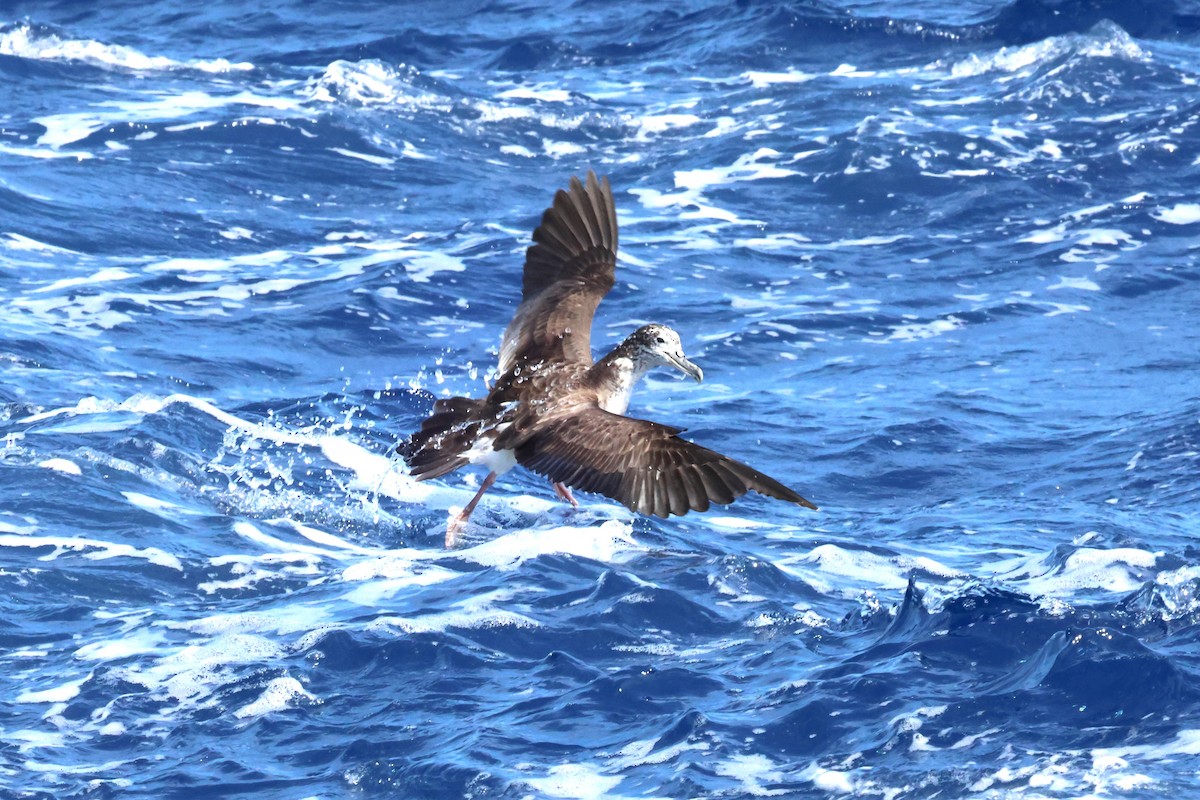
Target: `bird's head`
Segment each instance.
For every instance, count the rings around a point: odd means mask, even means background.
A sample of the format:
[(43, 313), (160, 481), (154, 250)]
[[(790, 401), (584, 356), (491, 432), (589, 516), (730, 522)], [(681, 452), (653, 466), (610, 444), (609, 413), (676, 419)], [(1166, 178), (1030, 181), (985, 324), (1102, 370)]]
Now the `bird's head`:
[(699, 366), (687, 359), (684, 354), (679, 334), (669, 327), (657, 324), (649, 324), (638, 329), (626, 339), (625, 344), (644, 369), (656, 366), (666, 366), (675, 368), (699, 382), (703, 381), (703, 371)]

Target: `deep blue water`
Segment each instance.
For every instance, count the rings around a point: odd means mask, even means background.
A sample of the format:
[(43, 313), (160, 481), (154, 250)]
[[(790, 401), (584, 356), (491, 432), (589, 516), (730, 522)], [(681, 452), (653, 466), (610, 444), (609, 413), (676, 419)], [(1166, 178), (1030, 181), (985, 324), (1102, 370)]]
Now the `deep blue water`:
[[(6, 798), (677, 797), (1057, 798), (1190, 796), (1200, 778), (1200, 378), (1200, 8), (1182, 3), (1079, 0), (673, 3), (665, 10), (615, 3), (253, 4), (68, 1), (6, 4), (0, 27), (0, 795)], [(461, 550), (440, 549), (447, 514), (472, 496), (478, 473), (416, 485), (388, 453), (442, 394), (480, 394), (517, 298), (523, 247), (554, 190), (590, 167), (611, 177), (623, 230), (618, 285), (601, 307), (593, 343), (608, 347), (646, 320), (677, 327), (706, 383), (652, 374), (630, 408), (779, 477), (822, 506), (817, 513), (754, 496), (701, 516), (645, 520), (598, 496), (572, 511), (537, 476), (514, 470), (484, 499)]]

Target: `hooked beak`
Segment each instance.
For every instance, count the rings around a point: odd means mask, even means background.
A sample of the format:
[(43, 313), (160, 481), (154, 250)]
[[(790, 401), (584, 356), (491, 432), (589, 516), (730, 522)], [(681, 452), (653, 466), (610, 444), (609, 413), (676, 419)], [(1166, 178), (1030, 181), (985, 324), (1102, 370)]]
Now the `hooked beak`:
[(685, 374), (691, 377), (698, 383), (703, 382), (703, 372), (701, 368), (681, 354), (669, 356), (672, 365)]

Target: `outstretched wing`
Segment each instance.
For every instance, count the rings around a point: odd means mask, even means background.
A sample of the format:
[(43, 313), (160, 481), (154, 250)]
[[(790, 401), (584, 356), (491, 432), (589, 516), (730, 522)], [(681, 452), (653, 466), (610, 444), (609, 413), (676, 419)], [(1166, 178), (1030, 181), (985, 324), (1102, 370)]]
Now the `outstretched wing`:
[(711, 503), (727, 504), (750, 490), (813, 509), (818, 507), (781, 483), (742, 463), (678, 437), (682, 430), (652, 422), (609, 413), (597, 407), (586, 407), (558, 418), (544, 421), (527, 439), (515, 448), (517, 462), (547, 477), (577, 489), (603, 494), (639, 513), (663, 517), (707, 510)]
[(572, 176), (568, 190), (559, 190), (533, 234), (535, 244), (527, 249), (524, 272), (522, 301), (504, 335), (500, 350), (499, 371), (502, 375), (524, 358), (533, 361), (573, 361), (591, 365), (590, 334), (594, 313), (600, 301), (613, 285), (618, 239), (615, 205), (607, 178), (600, 180), (589, 170), (585, 185)]

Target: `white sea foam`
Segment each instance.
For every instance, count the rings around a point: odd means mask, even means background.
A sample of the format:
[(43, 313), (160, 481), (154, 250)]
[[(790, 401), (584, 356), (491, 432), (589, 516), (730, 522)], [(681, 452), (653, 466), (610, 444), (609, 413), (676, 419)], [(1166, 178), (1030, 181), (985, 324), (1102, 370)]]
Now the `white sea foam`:
[(185, 645), (163, 655), (148, 664), (138, 663), (114, 671), (120, 679), (145, 687), (153, 696), (173, 700), (185, 706), (208, 704), (212, 694), (216, 689), (233, 681), (236, 677), (233, 671), (238, 665), (275, 661), (284, 657), (286, 653), (278, 644), (262, 636), (243, 633), (229, 633), (206, 641)]
[(480, 564), (510, 571), (534, 556), (550, 554), (570, 555), (608, 563), (620, 563), (636, 553), (645, 552), (645, 548), (633, 539), (630, 521), (609, 520), (594, 528), (580, 528), (565, 526), (547, 529), (531, 529), (511, 532), (457, 552), (460, 556)]
[(66, 474), (80, 476), (82, 472), (79, 466), (75, 463), (69, 460), (60, 458), (52, 458), (39, 462), (38, 466)]
[(464, 272), (466, 267), (462, 260), (454, 256), (437, 252), (426, 252), (424, 253), (409, 253), (404, 255), (402, 262), (409, 277), (416, 282), (428, 282), (433, 275), (445, 272)]
[[(1149, 57), (1126, 32), (1112, 23), (1101, 23), (1088, 33), (1050, 37), (1027, 45), (1004, 47), (989, 55), (972, 55), (949, 65), (948, 70), (952, 78), (968, 78), (995, 72), (1026, 75), (1041, 66), (1050, 64), (1068, 55), (1075, 55), (1087, 58), (1118, 58), (1131, 61), (1146, 61)], [(941, 63), (934, 66), (946, 66)]]
[(783, 72), (748, 71), (742, 74), (742, 78), (749, 81), (754, 87), (759, 89), (780, 84), (792, 84), (808, 82), (818, 76), (813, 74), (801, 72), (793, 68)]
[(315, 560), (340, 560), (349, 558), (352, 554), (341, 552), (340, 550), (292, 541), (286, 541), (275, 536), (264, 532), (257, 526), (249, 522), (242, 520), (234, 523), (233, 530), (240, 536), (276, 556), (286, 556), (298, 561)]
[(456, 579), (462, 576), (461, 572), (433, 563), (429, 553), (422, 551), (408, 550), (391, 552), (378, 558), (360, 561), (346, 568), (341, 574), (343, 581), (363, 583), (343, 595), (343, 599), (364, 607), (378, 608), (396, 594), (409, 591), (414, 587), (427, 586)]
[(129, 491), (122, 491), (122, 495), (134, 506), (173, 520), (182, 514), (194, 515), (202, 512), (186, 508), (176, 503), (166, 500), (151, 497), (141, 493)]
[(673, 130), (692, 126), (701, 122), (701, 118), (695, 114), (687, 113), (665, 113), (645, 115), (638, 120), (639, 130), (637, 141), (645, 141), (658, 134)]
[(10, 519), (19, 519), (21, 522), (10, 521), (0, 518), (0, 533), (9, 533), (23, 535), (27, 535), (32, 533), (38, 529), (36, 521), (33, 517), (25, 516), (18, 518), (9, 512), (4, 511), (0, 511), (0, 517), (7, 517)]
[(543, 139), (542, 142), (543, 152), (547, 155), (553, 158), (559, 158), (577, 155), (587, 152), (587, 149), (581, 145), (572, 142), (558, 141)]
[(743, 239), (737, 239), (733, 242), (735, 247), (743, 247), (768, 252), (792, 249), (805, 249), (811, 244), (811, 240), (807, 237), (798, 233), (787, 232), (767, 235), (769, 236)]
[(1163, 208), (1152, 214), (1155, 218), (1167, 223), (1177, 225), (1188, 225), (1200, 222), (1200, 204), (1194, 203), (1180, 203), (1168, 208)]
[(822, 243), (813, 243), (806, 246), (810, 249), (821, 250), (829, 250), (850, 247), (874, 247), (890, 245), (896, 242), (913, 238), (906, 234), (873, 236), (839, 240)]
[(156, 630), (140, 629), (120, 638), (99, 640), (79, 647), (73, 655), (78, 660), (108, 662), (140, 655), (153, 654), (159, 650), (163, 642), (162, 634)]
[(1048, 290), (1072, 289), (1086, 291), (1100, 291), (1100, 286), (1096, 283), (1088, 278), (1076, 277), (1066, 277), (1060, 276), (1059, 281), (1047, 287)]
[(240, 719), (256, 718), (274, 712), (284, 710), (295, 705), (298, 701), (319, 702), (317, 698), (306, 690), (294, 677), (279, 677), (271, 680), (257, 699), (236, 710), (233, 715)]
[(1125, 244), (1136, 244), (1136, 240), (1129, 234), (1118, 229), (1097, 229), (1082, 229), (1076, 233), (1076, 245), (1084, 247), (1089, 247), (1097, 245), (1118, 246)]
[(409, 107), (449, 111), (452, 104), (447, 98), (417, 88), (414, 82), (416, 71), (398, 69), (379, 60), (369, 59), (360, 61), (339, 60), (328, 65), (320, 76), (307, 87), (306, 93), (310, 100), (321, 102), (349, 102), (367, 106), (400, 104)]
[(886, 556), (862, 550), (846, 549), (834, 544), (822, 544), (805, 554), (792, 556), (773, 562), (779, 569), (801, 578), (821, 591), (830, 593), (840, 586), (844, 592), (855, 593), (863, 588), (900, 590), (906, 586), (913, 571), (918, 570), (945, 578), (963, 578), (965, 574), (925, 556)]
[(618, 798), (614, 791), (623, 779), (619, 776), (604, 774), (599, 768), (589, 764), (574, 764), (568, 763), (551, 767), (545, 777), (523, 777), (519, 779), (544, 796), (577, 800), (599, 800), (603, 798)]
[[(38, 731), (25, 729), (4, 732), (4, 740), (17, 744), (17, 752), (25, 755), (40, 749), (53, 748), (63, 748), (67, 743), (67, 736), (64, 732)], [(0, 777), (7, 772), (0, 768)]]
[(986, 571), (1006, 581), (1018, 582), (1024, 590), (1037, 596), (1068, 597), (1082, 590), (1100, 590), (1120, 594), (1129, 593), (1141, 587), (1148, 578), (1147, 572), (1157, 564), (1158, 554), (1134, 548), (1117, 548), (1109, 549), (1079, 548), (1060, 566), (1047, 563), (1044, 556), (1035, 555), (1002, 561), (988, 567)]
[(253, 70), (253, 64), (242, 62), (231, 62), (225, 59), (178, 61), (160, 56), (148, 56), (133, 48), (90, 40), (62, 38), (54, 34), (38, 32), (25, 23), (0, 33), (0, 54), (34, 60), (75, 61), (111, 68), (145, 71), (191, 69), (213, 73)]
[(961, 319), (952, 315), (945, 318), (922, 322), (907, 323), (893, 326), (892, 331), (886, 337), (869, 339), (865, 341), (879, 343), (898, 342), (909, 342), (931, 338), (955, 331), (963, 327), (966, 323)]
[(496, 96), (505, 99), (518, 99), (535, 100), (543, 102), (563, 103), (569, 101), (571, 93), (563, 89), (547, 85), (537, 86), (519, 86), (500, 93)]
[(1170, 742), (1159, 744), (1134, 745), (1105, 748), (1098, 748), (1092, 751), (1093, 768), (1101, 771), (1127, 765), (1130, 759), (1139, 759), (1155, 761), (1167, 761), (1183, 755), (1190, 756), (1200, 755), (1200, 730), (1188, 728), (1178, 731)]
[[(398, 67), (373, 59), (359, 61), (336, 61), (327, 66), (319, 76), (307, 84), (300, 96), (307, 103), (346, 103), (370, 107), (388, 106), (403, 114), (426, 113), (448, 114), (464, 102), (476, 112), (475, 124), (485, 125), (520, 120), (528, 120), (544, 127), (565, 130), (576, 130), (585, 118), (585, 112), (564, 113), (564, 106), (571, 96), (560, 88), (542, 87), (519, 87), (499, 93), (495, 100), (454, 98), (442, 92), (431, 79), (423, 79), (417, 69)], [(543, 150), (552, 155), (571, 155), (583, 151), (578, 144), (547, 141)], [(410, 158), (428, 158), (432, 156), (419, 152), (411, 142), (404, 142), (403, 155)], [(455, 76), (441, 72), (441, 79), (456, 80)], [(504, 152), (514, 153), (515, 144)]]
[(1042, 228), (1026, 235), (1016, 240), (1019, 242), (1037, 244), (1046, 244), (1064, 240), (1066, 235), (1066, 224), (1062, 223), (1052, 227)]
[(711, 745), (705, 741), (680, 741), (675, 744), (660, 747), (657, 738), (631, 742), (623, 747), (606, 763), (612, 769), (627, 769), (641, 765), (666, 763), (674, 761), (687, 751), (707, 752)]
[(343, 156), (367, 162), (377, 166), (390, 167), (396, 163), (396, 159), (389, 157), (363, 153), (339, 147), (329, 147), (328, 150)]
[(241, 267), (273, 267), (282, 264), (295, 256), (279, 249), (257, 253), (232, 256), (227, 258), (172, 258), (152, 262), (143, 267), (146, 272), (155, 273), (159, 272), (189, 274), (194, 273), (232, 272)]
[(856, 792), (856, 786), (852, 772), (824, 768), (814, 764), (800, 773), (799, 778), (812, 783), (816, 789), (831, 794), (850, 794)]
[(1052, 302), (1035, 302), (1031, 304), (1049, 309), (1043, 315), (1050, 317), (1076, 313), (1087, 312), (1091, 310), (1089, 306), (1081, 304), (1053, 303)]
[(129, 558), (140, 559), (156, 565), (182, 571), (183, 567), (178, 558), (156, 547), (138, 548), (130, 545), (80, 537), (56, 536), (41, 536), (0, 534), (0, 548), (52, 548), (52, 552), (38, 557), (42, 561), (53, 561), (68, 553), (80, 553), (83, 558), (91, 560), (105, 560), (115, 558)]
[(510, 594), (506, 589), (466, 596), (451, 605), (447, 610), (435, 613), (409, 616), (385, 616), (377, 618), (368, 626), (397, 628), (408, 633), (423, 632), (443, 632), (449, 628), (536, 627), (540, 624), (530, 617), (499, 608), (494, 604), (510, 599)]
[[(144, 268), (146, 272), (178, 272), (193, 287), (153, 291), (128, 290), (111, 283), (115, 278), (126, 284), (130, 276), (123, 270), (99, 274), (35, 290), (12, 301), (12, 305), (24, 312), (24, 318), (35, 320), (52, 328), (65, 328), (84, 336), (95, 336), (112, 327), (137, 321), (131, 312), (113, 310), (114, 303), (190, 316), (224, 313), (229, 308), (266, 295), (287, 293), (303, 286), (337, 281), (361, 274), (364, 269), (380, 263), (400, 263), (414, 282), (425, 282), (438, 273), (463, 271), (467, 267), (454, 251), (472, 246), (474, 239), (465, 239), (445, 252), (416, 246), (421, 237), (415, 234), (404, 240), (320, 244), (304, 254), (275, 251), (237, 256), (226, 259), (171, 259), (152, 262)], [(311, 262), (315, 257), (319, 268), (295, 269), (296, 277), (279, 277), (280, 266), (291, 260)], [(243, 277), (240, 281), (218, 282), (209, 276), (227, 272)], [(268, 275), (254, 280), (252, 273), (261, 266)]]
[(75, 251), (42, 242), (20, 234), (7, 231), (0, 242), (6, 249), (18, 251), (47, 252), (45, 253), (79, 256), (83, 255)]
[[(246, 108), (266, 108), (281, 112), (297, 112), (301, 109), (300, 101), (294, 98), (257, 94), (246, 89), (232, 94), (213, 94), (193, 89), (174, 95), (160, 95), (150, 100), (110, 100), (90, 106), (90, 110), (46, 115), (31, 120), (45, 128), (45, 132), (36, 140), (39, 145), (55, 149), (81, 140), (110, 125), (125, 123), (166, 122), (183, 119), (196, 113)], [(181, 131), (187, 127), (176, 127), (167, 131)]]
[(779, 166), (780, 152), (767, 148), (760, 148), (752, 152), (744, 154), (728, 166), (676, 171), (675, 175), (675, 191), (669, 194), (657, 190), (644, 188), (630, 190), (641, 202), (644, 207), (651, 209), (678, 207), (684, 209), (678, 216), (685, 219), (715, 219), (734, 224), (760, 224), (759, 221), (743, 219), (732, 212), (713, 205), (702, 195), (706, 189), (738, 182), (786, 177), (798, 173), (794, 170)]
[[(360, 584), (343, 595), (343, 599), (368, 607), (380, 607), (390, 598), (415, 586), (425, 586), (458, 579), (467, 574), (439, 563), (448, 558), (461, 559), (505, 571), (515, 569), (526, 561), (548, 554), (569, 555), (610, 563), (622, 563), (646, 548), (633, 541), (629, 522), (610, 520), (594, 527), (561, 526), (544, 530), (532, 529), (509, 532), (475, 545), (446, 553), (439, 550), (420, 550), (409, 548), (384, 552), (377, 557), (356, 561), (341, 572), (343, 581)], [(416, 619), (392, 620), (391, 624), (406, 630), (430, 630), (448, 625), (467, 626), (472, 613), (488, 624), (532, 624), (528, 618), (493, 609), (480, 607), (444, 615)], [(523, 498), (505, 498), (505, 505), (520, 510)], [(535, 500), (536, 507), (543, 509), (557, 507), (547, 502)]]
[(779, 783), (783, 781), (783, 774), (778, 765), (762, 754), (737, 754), (728, 759), (716, 763), (713, 768), (718, 775), (734, 778), (741, 783), (740, 791), (746, 795), (759, 797), (783, 795), (789, 792), (785, 789), (769, 789), (764, 787), (763, 783)]
[(506, 144), (500, 147), (500, 152), (511, 155), (515, 155), (527, 158), (532, 158), (537, 155), (531, 150), (521, 145)]
[(17, 703), (65, 703), (75, 698), (80, 692), (82, 685), (92, 678), (92, 672), (82, 677), (50, 688), (27, 690), (21, 692), (15, 697)]
[(0, 143), (0, 153), (26, 158), (53, 159), (66, 158), (80, 161), (93, 158), (91, 153), (84, 151), (68, 151), (29, 147), (23, 147)]

